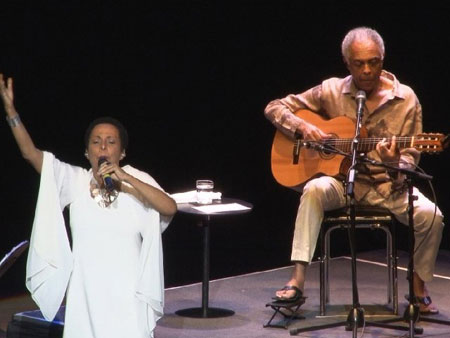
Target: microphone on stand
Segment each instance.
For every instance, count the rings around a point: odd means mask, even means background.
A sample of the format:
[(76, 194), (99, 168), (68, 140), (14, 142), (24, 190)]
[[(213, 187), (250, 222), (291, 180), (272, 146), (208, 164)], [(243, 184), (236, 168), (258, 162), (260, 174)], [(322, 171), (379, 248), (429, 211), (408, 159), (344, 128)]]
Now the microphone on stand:
[[(102, 177), (104, 184), (105, 188), (108, 192), (112, 192), (113, 191), (115, 187), (114, 182), (110, 174), (108, 173), (109, 174), (104, 174)], [(105, 157), (100, 157), (98, 161), (98, 167), (99, 167), (105, 162), (109, 164), (109, 163)]]
[(355, 167), (357, 162), (357, 151), (359, 140), (361, 133), (362, 119), (366, 97), (366, 93), (362, 90), (360, 90), (356, 93), (355, 98), (357, 105), (357, 119), (355, 127), (355, 135), (353, 139), (351, 148), (352, 156), (352, 163), (348, 172), (346, 184), (347, 184), (346, 191), (346, 195), (347, 195), (353, 198), (354, 196), (354, 184), (356, 173)]
[(357, 105), (357, 114), (360, 115), (363, 113), (366, 99), (366, 95), (365, 91), (361, 90), (359, 90), (356, 94), (355, 98)]

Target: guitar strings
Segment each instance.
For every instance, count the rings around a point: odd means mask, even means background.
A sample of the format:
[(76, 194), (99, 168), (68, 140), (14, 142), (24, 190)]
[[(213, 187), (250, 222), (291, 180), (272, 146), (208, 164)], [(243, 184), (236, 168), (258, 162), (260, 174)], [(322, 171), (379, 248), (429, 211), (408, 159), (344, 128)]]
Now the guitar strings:
[[(324, 145), (330, 147), (334, 147), (342, 150), (346, 150), (350, 149), (354, 139), (345, 138), (347, 139), (340, 138), (330, 139), (325, 139), (323, 142)], [(357, 149), (366, 150), (370, 150), (375, 149), (375, 147), (381, 140), (385, 139), (389, 141), (393, 138), (374, 137), (376, 138), (364, 138), (360, 139), (357, 145)], [(412, 147), (412, 143), (414, 139), (419, 140), (428, 139), (426, 140), (438, 141), (438, 137), (428, 135), (426, 138), (422, 137), (418, 137), (402, 136), (396, 137), (396, 143), (401, 147)], [(433, 149), (439, 148), (437, 145), (427, 145), (428, 148)], [(423, 144), (418, 146), (423, 147)]]

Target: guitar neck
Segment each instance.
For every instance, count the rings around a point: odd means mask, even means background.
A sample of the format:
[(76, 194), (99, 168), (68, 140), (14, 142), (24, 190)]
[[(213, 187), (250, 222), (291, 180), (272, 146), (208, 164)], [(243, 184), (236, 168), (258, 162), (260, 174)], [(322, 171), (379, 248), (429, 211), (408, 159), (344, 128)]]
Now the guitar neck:
[[(350, 152), (353, 141), (353, 139), (345, 138), (341, 139), (326, 139), (324, 142), (325, 144), (336, 148), (342, 151), (346, 152)], [(357, 145), (357, 152), (368, 152), (375, 149), (377, 144), (384, 138), (380, 137), (373, 138), (361, 138)], [(409, 148), (414, 147), (414, 137), (396, 137), (396, 145), (398, 149)], [(389, 143), (393, 138), (385, 138)]]

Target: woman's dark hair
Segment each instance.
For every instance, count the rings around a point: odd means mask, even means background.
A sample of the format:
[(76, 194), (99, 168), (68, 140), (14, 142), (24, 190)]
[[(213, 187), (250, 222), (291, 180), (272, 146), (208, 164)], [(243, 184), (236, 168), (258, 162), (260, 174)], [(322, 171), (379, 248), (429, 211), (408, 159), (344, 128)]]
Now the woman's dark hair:
[(121, 122), (114, 118), (110, 117), (101, 117), (92, 121), (87, 128), (85, 133), (84, 140), (86, 149), (88, 148), (90, 136), (92, 131), (95, 127), (96, 126), (100, 124), (110, 124), (114, 126), (118, 129), (120, 141), (121, 143), (121, 150), (126, 150), (128, 146), (128, 134), (126, 129)]

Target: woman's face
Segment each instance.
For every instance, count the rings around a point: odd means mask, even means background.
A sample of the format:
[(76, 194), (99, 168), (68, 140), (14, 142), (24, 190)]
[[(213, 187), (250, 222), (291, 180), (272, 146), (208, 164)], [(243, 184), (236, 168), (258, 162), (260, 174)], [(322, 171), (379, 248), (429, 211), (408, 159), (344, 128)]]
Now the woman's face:
[(123, 157), (124, 153), (121, 146), (121, 142), (118, 129), (114, 125), (107, 123), (103, 123), (97, 125), (93, 128), (89, 138), (87, 152), (87, 156), (92, 168), (95, 172), (97, 171), (99, 158), (104, 157), (108, 162), (118, 164)]

